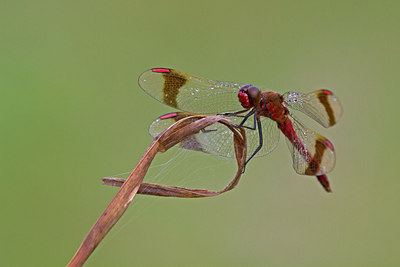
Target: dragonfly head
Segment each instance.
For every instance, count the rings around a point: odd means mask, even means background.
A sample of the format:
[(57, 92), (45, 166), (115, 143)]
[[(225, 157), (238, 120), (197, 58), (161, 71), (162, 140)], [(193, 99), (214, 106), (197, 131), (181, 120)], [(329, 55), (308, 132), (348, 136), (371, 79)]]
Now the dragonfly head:
[(250, 85), (244, 85), (246, 86), (242, 86), (238, 94), (238, 97), (241, 104), (245, 109), (249, 109), (255, 106), (260, 102), (261, 98), (261, 93), (258, 87)]

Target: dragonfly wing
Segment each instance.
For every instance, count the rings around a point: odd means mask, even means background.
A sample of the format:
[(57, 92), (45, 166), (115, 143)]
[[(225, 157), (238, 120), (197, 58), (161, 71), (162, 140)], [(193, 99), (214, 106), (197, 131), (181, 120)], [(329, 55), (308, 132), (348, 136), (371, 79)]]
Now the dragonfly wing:
[(290, 120), (286, 124), (286, 140), (293, 159), (293, 167), (298, 174), (311, 175), (322, 175), (328, 173), (334, 168), (335, 162), (335, 152), (332, 143), (326, 138), (307, 128), (303, 125), (291, 115), (289, 115)]
[[(199, 132), (184, 139), (178, 146), (182, 148), (197, 151), (201, 151), (207, 153), (224, 157), (235, 157), (232, 132), (225, 126), (219, 123), (216, 123), (205, 128)], [(279, 140), (279, 130), (276, 123), (268, 118), (262, 118), (262, 124), (264, 140), (264, 144), (263, 147), (256, 156), (263, 156), (271, 152), (276, 147)], [(154, 137), (162, 132), (177, 121), (185, 117), (193, 115), (193, 114), (181, 112), (177, 112), (164, 115), (155, 120), (150, 126), (149, 132)], [(258, 131), (246, 129), (247, 142), (249, 154), (257, 148), (259, 144), (259, 138)], [(239, 124), (242, 118), (229, 118), (238, 124)]]
[(329, 127), (335, 125), (340, 118), (342, 114), (342, 107), (338, 99), (331, 91), (327, 90), (318, 90), (309, 93), (293, 92), (288, 92), (283, 95), (286, 103), (288, 107), (298, 110), (304, 113), (325, 127)]
[(193, 113), (201, 113), (206, 114), (228, 112), (235, 111), (243, 109), (238, 99), (237, 95), (240, 89), (244, 84), (211, 80), (182, 72), (173, 69), (161, 68), (153, 68), (142, 73), (138, 81), (141, 88), (147, 93), (159, 101), (165, 104), (175, 108)]

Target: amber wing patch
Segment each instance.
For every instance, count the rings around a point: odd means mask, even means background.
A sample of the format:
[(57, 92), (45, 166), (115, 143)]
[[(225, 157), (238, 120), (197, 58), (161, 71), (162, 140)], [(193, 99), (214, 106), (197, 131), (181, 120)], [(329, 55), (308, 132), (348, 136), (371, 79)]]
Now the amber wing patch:
[(187, 81), (187, 78), (183, 75), (173, 70), (169, 71), (171, 72), (166, 72), (162, 74), (164, 79), (163, 92), (163, 102), (168, 105), (175, 108), (178, 108), (177, 97), (179, 93), (179, 89), (185, 85)]

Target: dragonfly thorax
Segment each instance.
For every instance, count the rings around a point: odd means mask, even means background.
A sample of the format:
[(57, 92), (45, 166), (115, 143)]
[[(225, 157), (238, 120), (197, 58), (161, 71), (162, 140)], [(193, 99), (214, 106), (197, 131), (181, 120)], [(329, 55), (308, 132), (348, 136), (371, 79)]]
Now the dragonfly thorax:
[(241, 104), (245, 109), (249, 109), (259, 104), (259, 103), (261, 99), (261, 93), (259, 88), (255, 86), (250, 85), (246, 85), (242, 87), (241, 88), (238, 94), (238, 97)]
[(283, 102), (284, 100), (282, 95), (276, 92), (270, 91), (263, 91), (261, 94), (261, 100), (259, 104), (259, 109), (257, 113), (262, 116), (268, 117), (274, 120), (275, 121), (280, 122), (285, 121), (288, 113), (288, 109), (284, 106)]

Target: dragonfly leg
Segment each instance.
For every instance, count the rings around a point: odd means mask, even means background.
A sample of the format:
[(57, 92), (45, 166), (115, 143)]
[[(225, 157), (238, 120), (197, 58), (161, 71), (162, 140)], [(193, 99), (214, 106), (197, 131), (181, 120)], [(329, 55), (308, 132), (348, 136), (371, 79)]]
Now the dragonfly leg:
[(248, 109), (244, 109), (246, 110), (243, 110), (231, 113), (220, 113), (216, 115), (218, 115), (235, 117), (244, 117), (247, 115), (237, 115), (243, 113), (247, 111), (248, 111)]
[[(255, 130), (255, 122), (253, 127), (243, 126), (243, 125), (247, 120), (247, 119), (255, 113), (255, 110), (253, 110), (247, 114), (243, 116), (239, 116), (244, 118), (239, 125), (230, 124), (234, 127), (237, 128), (241, 127), (252, 130)], [(236, 118), (236, 115), (235, 116)]]
[(239, 125), (241, 127), (242, 127), (249, 117), (255, 113), (255, 110), (252, 110), (252, 111), (242, 117), (244, 118)]
[(256, 130), (257, 126), (257, 118), (255, 114), (253, 117), (254, 118), (253, 123), (253, 127), (245, 126), (243, 126), (243, 123), (248, 119), (246, 118), (241, 122), (239, 126), (250, 130)]
[(255, 113), (255, 110), (252, 111), (245, 115), (243, 120), (242, 121), (239, 125), (239, 127), (241, 127), (251, 130), (256, 130), (256, 121), (257, 119), (255, 114), (254, 116), (254, 122), (253, 127), (245, 126), (243, 125), (247, 120), (249, 117)]
[[(224, 113), (225, 116), (242, 117), (244, 118), (238, 126), (232, 124), (232, 126), (236, 128), (241, 127), (251, 130), (256, 130), (256, 116), (254, 116), (254, 123), (252, 127), (242, 125), (247, 121), (247, 119), (255, 113), (255, 110), (252, 111), (245, 115), (239, 115), (235, 114), (235, 113), (247, 111), (247, 110), (242, 111), (244, 110), (233, 113)], [(215, 131), (217, 130), (215, 129), (202, 129), (201, 131), (204, 133)], [(218, 114), (221, 115), (223, 114)], [(234, 115), (231, 115), (232, 114)]]
[(243, 174), (245, 170), (245, 168), (248, 163), (258, 152), (262, 147), (263, 145), (263, 137), (261, 123), (260, 119), (255, 116), (255, 122), (257, 122), (257, 124), (259, 135), (259, 145), (248, 159), (246, 160), (244, 169), (243, 170)]

